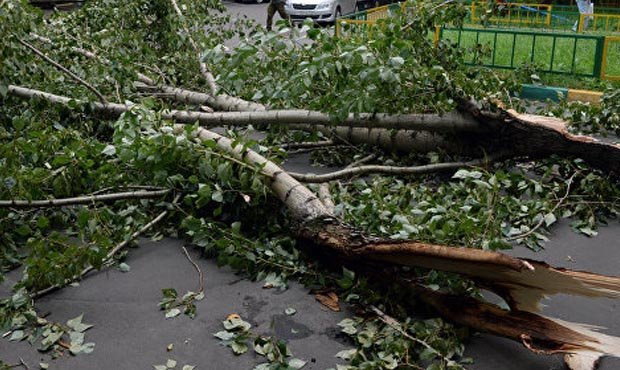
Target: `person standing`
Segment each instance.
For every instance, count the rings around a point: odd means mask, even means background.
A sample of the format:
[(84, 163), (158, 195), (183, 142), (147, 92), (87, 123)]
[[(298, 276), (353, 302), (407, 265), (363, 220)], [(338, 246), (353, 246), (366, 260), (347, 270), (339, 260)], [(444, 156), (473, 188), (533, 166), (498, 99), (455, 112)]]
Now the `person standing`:
[[(593, 9), (595, 4), (590, 0), (576, 0), (576, 1), (580, 15), (585, 14), (591, 14), (595, 11)], [(591, 17), (583, 17), (583, 23), (582, 30), (586, 30), (588, 26), (588, 22)], [(574, 25), (572, 29), (576, 32), (578, 28), (581, 16)]]
[(286, 19), (290, 23), (290, 18), (285, 10), (285, 6), (286, 0), (271, 0), (268, 6), (267, 11), (267, 31), (271, 31), (273, 22), (273, 17), (276, 11), (278, 12), (282, 19)]

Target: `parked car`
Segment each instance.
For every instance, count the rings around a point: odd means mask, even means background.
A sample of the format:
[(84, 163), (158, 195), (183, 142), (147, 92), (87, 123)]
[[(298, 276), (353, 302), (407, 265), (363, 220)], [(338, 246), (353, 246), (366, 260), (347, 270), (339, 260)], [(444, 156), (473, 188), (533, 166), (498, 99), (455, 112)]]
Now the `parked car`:
[(313, 19), (316, 23), (321, 23), (325, 24), (330, 23), (334, 23), (337, 18), (343, 15), (351, 13), (357, 10), (357, 0), (287, 0), (285, 7), (286, 12), (290, 16), (293, 23), (300, 23), (307, 18)]

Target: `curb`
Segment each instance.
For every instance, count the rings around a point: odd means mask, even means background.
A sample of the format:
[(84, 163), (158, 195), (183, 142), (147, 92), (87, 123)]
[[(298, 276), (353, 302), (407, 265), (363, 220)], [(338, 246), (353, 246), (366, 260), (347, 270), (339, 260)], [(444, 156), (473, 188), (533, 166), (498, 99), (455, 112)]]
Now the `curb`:
[(548, 99), (557, 102), (565, 100), (568, 101), (577, 101), (595, 104), (600, 104), (600, 99), (603, 93), (594, 91), (571, 89), (557, 87), (541, 86), (537, 85), (523, 84), (519, 94), (521, 98), (532, 100), (538, 100), (543, 101)]

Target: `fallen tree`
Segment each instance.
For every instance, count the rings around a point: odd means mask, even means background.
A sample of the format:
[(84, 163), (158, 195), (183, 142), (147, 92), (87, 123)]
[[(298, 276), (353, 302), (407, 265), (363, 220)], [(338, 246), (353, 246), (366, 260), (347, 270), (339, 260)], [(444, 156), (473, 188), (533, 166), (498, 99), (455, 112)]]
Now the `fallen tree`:
[[(123, 171), (135, 174), (157, 186), (173, 183), (185, 197), (188, 212), (202, 213), (215, 203), (225, 204), (230, 218), (243, 220), (241, 213), (251, 214), (261, 201), (270, 200), (263, 193), (261, 182), (286, 206), (292, 233), (298, 240), (358, 271), (392, 269), (400, 266), (425, 268), (457, 273), (474, 282), (476, 286), (494, 291), (508, 303), (510, 310), (505, 310), (472, 297), (434, 292), (414, 283), (412, 290), (446, 317), (459, 323), (517, 340), (536, 353), (569, 353), (568, 363), (576, 369), (590, 367), (602, 355), (620, 356), (617, 338), (586, 330), (575, 324), (565, 323), (538, 315), (538, 303), (543, 296), (561, 293), (597, 297), (619, 298), (620, 278), (553, 268), (545, 263), (515, 258), (497, 252), (455, 247), (411, 240), (396, 240), (373, 236), (335, 216), (330, 203), (322, 201), (309, 189), (264, 155), (254, 144), (245, 144), (193, 124), (208, 126), (288, 125), (292, 128), (313, 132), (317, 131), (346, 143), (387, 146), (391, 149), (426, 151), (437, 150), (439, 141), (445, 149), (462, 154), (477, 154), (478, 160), (426, 165), (423, 170), (410, 170), (409, 174), (484, 165), (492, 161), (511, 157), (536, 159), (554, 155), (566, 155), (584, 159), (589, 165), (611, 175), (620, 170), (620, 147), (569, 133), (563, 121), (546, 117), (522, 114), (489, 106), (483, 108), (462, 97), (452, 110), (438, 113), (409, 113), (322, 112), (313, 110), (272, 110), (230, 95), (222, 98), (228, 103), (218, 104), (213, 79), (207, 77), (210, 95), (156, 83), (140, 73), (138, 90), (165, 92), (178, 103), (194, 105), (205, 104), (220, 110), (249, 110), (253, 112), (205, 113), (190, 109), (176, 109), (164, 104), (158, 111), (147, 104), (113, 103), (113, 97), (97, 102), (85, 102), (78, 91), (70, 97), (11, 84), (6, 85), (6, 105), (2, 118), (14, 126), (13, 136), (21, 129), (19, 110), (25, 105), (38, 107), (43, 100), (43, 112), (70, 126), (68, 120), (79, 119), (104, 138), (105, 148), (96, 138), (89, 143), (93, 158), (100, 153), (112, 158), (98, 161), (101, 168), (120, 166), (113, 179), (97, 174), (96, 180), (110, 181), (115, 186), (127, 185)], [(62, 201), (15, 199), (16, 194), (6, 192), (12, 197), (6, 205), (20, 207), (85, 203), (104, 199), (119, 200), (126, 196), (95, 196)], [(83, 274), (80, 265), (52, 281), (34, 282), (36, 270), (30, 266), (32, 277), (20, 285), (31, 290), (58, 286)], [(39, 66), (46, 73), (38, 80), (16, 69), (9, 69), (17, 82), (47, 81), (54, 72)], [(387, 170), (378, 168), (362, 170), (355, 166), (345, 171), (356, 174)], [(104, 128), (93, 126), (111, 121), (114, 132), (106, 135)], [(168, 189), (143, 193), (149, 197), (167, 195)], [(113, 247), (100, 262), (107, 261), (122, 248)], [(107, 66), (115, 59), (86, 57)], [(222, 186), (239, 195), (226, 201)], [(133, 75), (121, 82), (130, 82), (118, 91), (134, 87)], [(213, 210), (213, 219), (217, 221), (224, 210), (221, 206)], [(183, 164), (199, 160), (201, 165), (189, 168)], [(19, 56), (19, 51), (6, 47), (7, 53)], [(451, 86), (437, 94), (455, 93)], [(163, 176), (171, 168), (179, 172), (175, 175)], [(232, 180), (231, 171), (239, 171), (238, 180)], [(468, 310), (454, 310), (460, 304), (467, 304)], [(183, 181), (192, 176), (201, 176), (199, 181)], [(178, 3), (173, 2), (174, 13), (179, 13)], [(54, 188), (52, 199), (62, 194)], [(165, 121), (183, 123), (170, 127)], [(323, 187), (321, 199), (329, 199)], [(257, 180), (246, 180), (248, 172)], [(214, 163), (218, 171), (208, 170)], [(187, 24), (180, 27), (188, 34)], [(298, 178), (311, 179), (299, 173)], [(18, 189), (29, 189), (21, 183)]]

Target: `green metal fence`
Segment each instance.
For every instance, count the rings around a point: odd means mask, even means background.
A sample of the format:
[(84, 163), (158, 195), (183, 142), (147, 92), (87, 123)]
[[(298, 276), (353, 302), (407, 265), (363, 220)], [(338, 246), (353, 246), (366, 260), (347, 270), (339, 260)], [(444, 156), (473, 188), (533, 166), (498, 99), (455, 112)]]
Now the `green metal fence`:
[(465, 50), (465, 63), (503, 69), (514, 69), (524, 64), (529, 63), (535, 65), (540, 72), (559, 74), (566, 74), (589, 77), (600, 77), (601, 73), (605, 36), (600, 36), (566, 33), (554, 33), (518, 30), (509, 30), (481, 28), (438, 28), (438, 39), (453, 41)]

